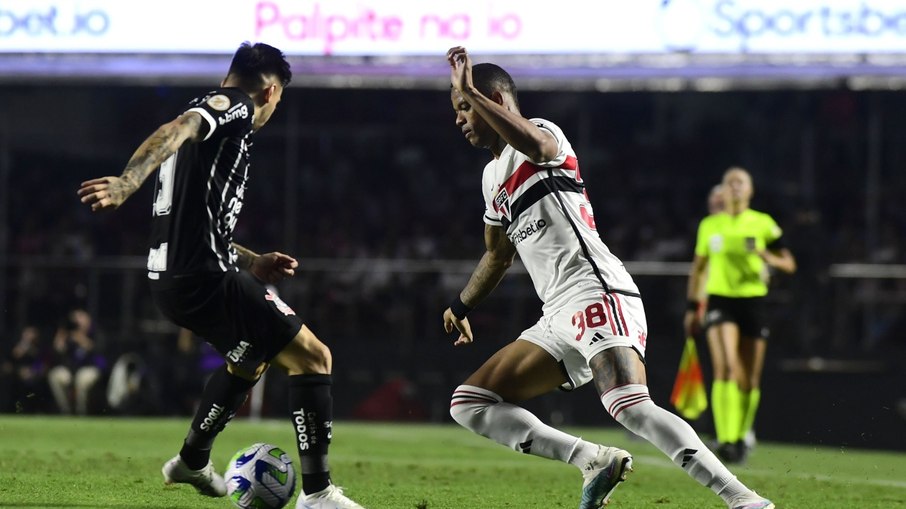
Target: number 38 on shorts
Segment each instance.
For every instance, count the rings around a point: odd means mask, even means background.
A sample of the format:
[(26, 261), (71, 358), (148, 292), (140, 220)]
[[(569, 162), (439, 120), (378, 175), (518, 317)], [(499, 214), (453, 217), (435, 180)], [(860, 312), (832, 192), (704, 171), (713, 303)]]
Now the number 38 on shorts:
[(563, 389), (570, 390), (585, 384), (593, 378), (588, 362), (601, 351), (616, 347), (627, 347), (635, 349), (644, 360), (647, 335), (647, 323), (641, 298), (616, 294), (585, 293), (573, 297), (553, 311), (546, 311), (539, 321), (520, 335), (521, 339), (537, 344), (563, 365), (570, 381)]
[(638, 297), (627, 297), (612, 293), (602, 294), (600, 299), (591, 302), (585, 301), (580, 304), (579, 309), (572, 313), (571, 323), (575, 328), (575, 341), (580, 342), (585, 341), (592, 345), (606, 340), (612, 337), (631, 338), (638, 342), (637, 348), (641, 347), (643, 353), (647, 339), (647, 326), (641, 301)]

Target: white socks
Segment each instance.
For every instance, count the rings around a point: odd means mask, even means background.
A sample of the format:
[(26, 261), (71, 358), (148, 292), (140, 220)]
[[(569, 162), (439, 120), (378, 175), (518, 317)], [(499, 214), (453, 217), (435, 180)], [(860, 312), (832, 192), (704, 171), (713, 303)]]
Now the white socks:
[(581, 469), (595, 457), (599, 446), (553, 428), (543, 423), (532, 413), (520, 407), (502, 401), (501, 397), (491, 391), (470, 385), (461, 385), (455, 390), (452, 398), (450, 412), (455, 421), (467, 429), (495, 441), (516, 451), (569, 463)]
[(647, 440), (663, 452), (693, 478), (719, 495), (728, 504), (749, 496), (753, 493), (735, 477), (703, 443), (692, 428), (684, 420), (654, 404), (645, 385), (637, 384), (628, 384), (613, 388), (600, 397), (605, 409), (620, 423), (629, 430)]
[[(685, 420), (653, 404), (646, 385), (630, 384), (612, 388), (600, 398), (604, 407), (624, 427), (652, 443), (698, 482), (716, 493), (729, 504), (752, 498), (755, 494), (738, 480), (705, 445)], [(517, 451), (569, 463), (581, 469), (595, 457), (599, 446), (553, 428), (543, 423), (533, 414), (522, 408), (505, 402), (494, 392), (474, 386), (461, 385), (454, 391), (450, 411), (452, 417), (463, 427)]]

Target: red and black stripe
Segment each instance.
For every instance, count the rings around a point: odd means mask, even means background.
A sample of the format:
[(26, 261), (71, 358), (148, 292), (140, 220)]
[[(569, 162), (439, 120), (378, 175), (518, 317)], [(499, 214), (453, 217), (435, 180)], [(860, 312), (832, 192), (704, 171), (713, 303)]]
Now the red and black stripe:
[(451, 400), (451, 408), (461, 404), (472, 403), (497, 404), (499, 401), (491, 396), (473, 391), (459, 390), (455, 390)]
[(503, 217), (501, 218), (504, 228), (508, 228), (520, 215), (546, 196), (557, 191), (576, 193), (584, 193), (584, 184), (575, 181), (573, 178), (564, 176), (553, 176), (543, 179), (533, 185), (511, 204), (510, 211), (510, 221)]

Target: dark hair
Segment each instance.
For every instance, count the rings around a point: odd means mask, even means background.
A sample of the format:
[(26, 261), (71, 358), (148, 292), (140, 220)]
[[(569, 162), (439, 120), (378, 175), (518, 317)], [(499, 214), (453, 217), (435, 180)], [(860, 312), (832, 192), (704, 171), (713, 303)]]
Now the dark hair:
[(264, 88), (267, 81), (267, 76), (275, 76), (284, 87), (290, 83), (292, 76), (289, 64), (286, 60), (285, 56), (279, 49), (263, 43), (257, 43), (253, 45), (245, 41), (234, 54), (228, 74), (238, 79), (240, 87), (247, 92), (256, 92)]
[(472, 79), (475, 86), (485, 97), (490, 97), (493, 91), (510, 94), (518, 108), (519, 105), (517, 95), (516, 86), (510, 74), (498, 65), (490, 63), (481, 63), (473, 65), (472, 70)]

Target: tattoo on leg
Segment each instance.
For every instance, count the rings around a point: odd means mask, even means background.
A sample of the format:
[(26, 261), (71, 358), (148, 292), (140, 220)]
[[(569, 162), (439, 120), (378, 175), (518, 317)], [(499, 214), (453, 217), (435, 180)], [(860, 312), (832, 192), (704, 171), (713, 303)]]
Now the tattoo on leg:
[(600, 352), (590, 360), (589, 365), (592, 371), (596, 388), (599, 394), (615, 386), (629, 384), (647, 384), (644, 366), (636, 351), (627, 347), (616, 347)]

